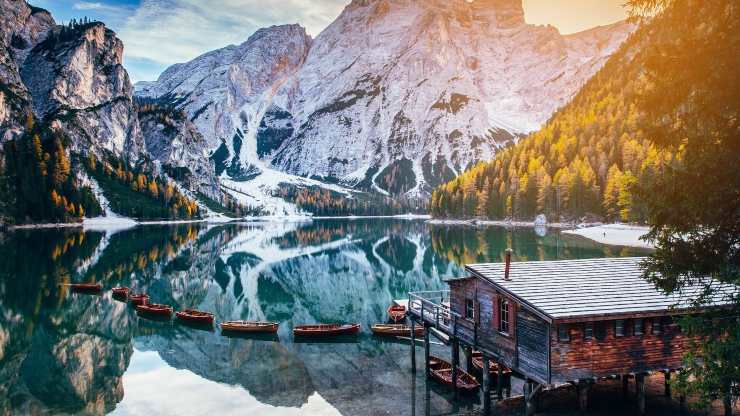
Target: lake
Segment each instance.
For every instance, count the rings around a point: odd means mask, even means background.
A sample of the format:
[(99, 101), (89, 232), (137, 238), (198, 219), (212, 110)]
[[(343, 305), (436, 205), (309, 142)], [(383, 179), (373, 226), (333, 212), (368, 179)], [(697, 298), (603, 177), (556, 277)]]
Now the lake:
[[(144, 226), (115, 233), (63, 229), (18, 231), (0, 235), (0, 414), (229, 415), (311, 415), (452, 414), (480, 408), (476, 397), (454, 402), (451, 393), (411, 371), (409, 343), (376, 339), (369, 334), (369, 326), (386, 320), (386, 309), (393, 300), (407, 297), (409, 291), (446, 289), (444, 279), (463, 275), (465, 263), (502, 261), (505, 248), (514, 248), (513, 261), (643, 255), (643, 250), (605, 246), (550, 230), (434, 225), (421, 220), (365, 219), (280, 223), (276, 222), (211, 226), (196, 224), (169, 226)], [(113, 299), (108, 289), (100, 296), (71, 293), (59, 283), (99, 281), (106, 288), (125, 285), (149, 294), (153, 302), (214, 312), (218, 321), (237, 319), (278, 321), (281, 327), (276, 339), (237, 339), (171, 322), (158, 322), (139, 318), (130, 306)], [(291, 334), (293, 325), (320, 322), (359, 322), (363, 331), (357, 339), (333, 343), (295, 342)], [(434, 344), (433, 352), (449, 355), (449, 348)], [(419, 344), (418, 367), (422, 369), (423, 353)]]

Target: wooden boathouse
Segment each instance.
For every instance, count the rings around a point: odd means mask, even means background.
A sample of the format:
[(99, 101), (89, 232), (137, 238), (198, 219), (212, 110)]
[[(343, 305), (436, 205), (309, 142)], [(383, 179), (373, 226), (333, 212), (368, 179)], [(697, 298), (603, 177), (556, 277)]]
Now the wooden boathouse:
[[(680, 314), (697, 312), (688, 309), (684, 299), (696, 293), (683, 293), (683, 298), (664, 295), (642, 277), (641, 258), (604, 258), (580, 260), (510, 262), (512, 251), (507, 251), (504, 263), (466, 265), (469, 277), (448, 280), (450, 291), (409, 293), (408, 312), (412, 326), (424, 325), (425, 357), (428, 372), (430, 333), (452, 346), (453, 380), (457, 377), (461, 347), (469, 366), (471, 351), (480, 351), (487, 369), (490, 362), (503, 364), (524, 381), (525, 415), (531, 415), (536, 411), (537, 397), (544, 387), (569, 383), (577, 387), (579, 407), (586, 410), (590, 387), (600, 379), (621, 378), (625, 393), (631, 377), (635, 380), (638, 415), (645, 413), (645, 375), (661, 371), (666, 377), (666, 394), (670, 395), (668, 381), (672, 372), (680, 370), (688, 339), (673, 320)], [(483, 371), (483, 414), (490, 413), (491, 375)], [(415, 347), (412, 341), (412, 367), (415, 367)], [(501, 386), (497, 386), (498, 399), (501, 400)]]

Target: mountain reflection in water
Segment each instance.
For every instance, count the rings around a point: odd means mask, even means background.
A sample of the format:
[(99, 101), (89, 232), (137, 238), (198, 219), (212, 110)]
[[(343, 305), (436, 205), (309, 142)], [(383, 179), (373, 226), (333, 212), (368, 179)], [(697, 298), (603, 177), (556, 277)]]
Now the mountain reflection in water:
[[(405, 298), (409, 291), (445, 289), (443, 279), (462, 275), (464, 263), (501, 261), (505, 248), (513, 247), (516, 260), (601, 257), (643, 254), (636, 250), (602, 246), (550, 232), (543, 236), (530, 229), (478, 228), (430, 225), (422, 221), (371, 219), (363, 220), (319, 220), (301, 223), (265, 223), (213, 226), (197, 225), (147, 226), (113, 234), (75, 230), (18, 231), (0, 236), (0, 414), (72, 413), (77, 414), (196, 414), (256, 411), (260, 414), (440, 414), (478, 406), (476, 399), (454, 403), (449, 393), (424, 380), (422, 372), (411, 376), (408, 345), (376, 339), (369, 335), (369, 326), (385, 320), (386, 309), (393, 299)], [(107, 290), (98, 296), (70, 293), (60, 282), (101, 282), (106, 287), (127, 286), (150, 295), (152, 302), (171, 304), (177, 309), (194, 308), (214, 312), (218, 321), (238, 319), (278, 321), (281, 325), (276, 340), (223, 338), (218, 331), (204, 331), (174, 323), (142, 320), (124, 303), (114, 300)], [(364, 331), (354, 342), (294, 343), (291, 336), (293, 325), (318, 322), (360, 322)], [(439, 355), (449, 352), (436, 345)]]

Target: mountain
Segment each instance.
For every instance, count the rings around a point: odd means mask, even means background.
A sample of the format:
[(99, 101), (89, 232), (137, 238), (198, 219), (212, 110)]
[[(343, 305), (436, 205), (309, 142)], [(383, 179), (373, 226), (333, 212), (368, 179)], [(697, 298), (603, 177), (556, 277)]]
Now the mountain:
[(330, 26), (312, 41), (298, 25), (278, 26), (260, 30), (242, 44), (210, 52), (192, 61), (170, 67), (156, 81), (136, 84), (136, 95), (182, 108), (204, 137), (219, 174), (233, 188), (249, 194), (249, 182), (263, 173), (290, 182), (295, 175), (358, 190), (397, 196), (416, 197), (427, 195), (433, 187), (451, 179), (476, 162), (489, 159), (500, 149), (539, 127), (555, 110), (566, 103), (601, 66), (634, 28), (625, 22), (563, 37), (554, 27), (525, 24), (521, 0), (478, 0), (474, 2), (435, 0), (353, 0)]
[(218, 202), (224, 202), (212, 163), (204, 153), (193, 149), (204, 148), (203, 138), (187, 119), (170, 108), (145, 107), (134, 101), (132, 84), (122, 63), (123, 42), (101, 22), (73, 19), (68, 25), (57, 25), (48, 12), (18, 0), (0, 0), (0, 156), (0, 222), (69, 222), (102, 213), (101, 203), (106, 206), (109, 200), (118, 213), (155, 219), (198, 216), (200, 210), (190, 198), (201, 194)]
[(661, 37), (670, 38), (672, 29), (657, 19), (639, 28), (565, 107), (561, 109), (538, 131), (519, 141), (516, 145), (501, 152), (490, 162), (482, 163), (455, 179), (433, 191), (430, 206), (431, 213), (437, 217), (481, 217), (497, 219), (510, 218), (532, 220), (540, 213), (557, 220), (581, 220), (584, 216), (596, 220), (640, 222), (646, 219), (645, 206), (631, 193), (631, 186), (636, 183), (648, 184), (655, 177), (670, 156), (654, 147), (639, 123), (641, 115), (636, 108), (641, 92), (650, 86), (644, 75), (646, 62), (644, 51), (655, 46)]

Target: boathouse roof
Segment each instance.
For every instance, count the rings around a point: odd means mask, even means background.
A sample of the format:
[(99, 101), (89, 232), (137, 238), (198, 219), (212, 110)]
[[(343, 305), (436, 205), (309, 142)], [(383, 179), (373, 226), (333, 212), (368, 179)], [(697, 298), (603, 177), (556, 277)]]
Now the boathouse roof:
[[(668, 296), (656, 289), (654, 285), (642, 278), (641, 257), (626, 258), (605, 258), (574, 260), (512, 262), (508, 280), (504, 279), (505, 263), (470, 264), (465, 267), (470, 273), (491, 283), (503, 292), (517, 299), (548, 320), (576, 320), (617, 315), (638, 315), (685, 309), (690, 306), (688, 299), (697, 298), (700, 289), (689, 289), (680, 294)], [(719, 291), (710, 302), (710, 306), (720, 306), (729, 303), (727, 294), (739, 291), (737, 287), (729, 285), (719, 285)]]

